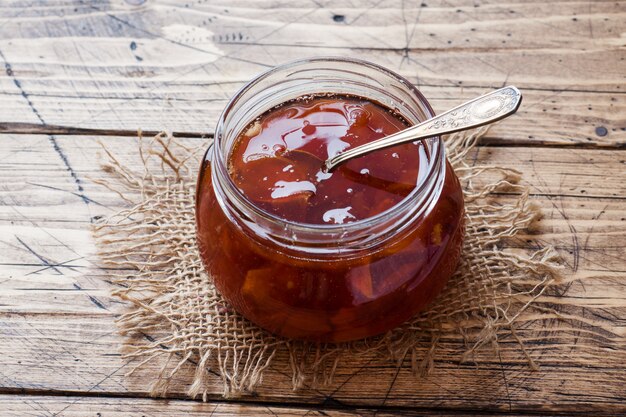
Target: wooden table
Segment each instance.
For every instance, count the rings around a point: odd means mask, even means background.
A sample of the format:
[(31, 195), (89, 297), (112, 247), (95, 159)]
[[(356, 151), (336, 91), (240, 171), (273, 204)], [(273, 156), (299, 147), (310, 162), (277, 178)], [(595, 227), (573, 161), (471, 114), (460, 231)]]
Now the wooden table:
[[(626, 414), (626, 70), (626, 1), (543, 1), (501, 2), (493, 0), (226, 0), (150, 1), (7, 0), (0, 2), (0, 60), (5, 68), (0, 79), (0, 228), (0, 415), (232, 415), (307, 415), (404, 414), (411, 415), (536, 414)], [(217, 384), (207, 404), (185, 399), (185, 380), (177, 381), (168, 401), (147, 398), (149, 376), (126, 377), (127, 366), (118, 353), (123, 340), (113, 322), (125, 306), (109, 295), (108, 271), (95, 269), (89, 260), (95, 250), (89, 227), (94, 220), (124, 206), (118, 196), (93, 182), (104, 174), (99, 170), (98, 140), (110, 145), (128, 162), (136, 159), (136, 129), (155, 132), (165, 128), (196, 144), (212, 131), (219, 113), (233, 92), (259, 72), (284, 61), (314, 55), (336, 55), (366, 58), (403, 74), (423, 91), (437, 111), (507, 83), (522, 88), (525, 98), (519, 115), (493, 128), (474, 153), (476, 162), (495, 163), (521, 169), (544, 216), (539, 229), (506, 241), (507, 249), (524, 252), (553, 244), (566, 262), (563, 291), (542, 301), (559, 307), (563, 320), (538, 319), (526, 330), (559, 334), (526, 343), (541, 369), (532, 372), (517, 348), (504, 342), (499, 360), (482, 359), (477, 365), (461, 365), (456, 358), (440, 358), (432, 376), (415, 378), (407, 362), (401, 367), (364, 359), (340, 368), (331, 386), (293, 392), (286, 371), (272, 368), (259, 392), (236, 401), (223, 401)]]

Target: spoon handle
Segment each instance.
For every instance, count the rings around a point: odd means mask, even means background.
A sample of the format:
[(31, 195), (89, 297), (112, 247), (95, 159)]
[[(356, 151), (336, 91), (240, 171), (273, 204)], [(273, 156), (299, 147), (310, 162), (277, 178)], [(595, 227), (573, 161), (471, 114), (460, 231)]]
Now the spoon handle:
[(323, 167), (328, 172), (345, 162), (351, 159), (382, 149), (404, 143), (478, 127), (504, 118), (516, 112), (520, 105), (522, 96), (519, 90), (513, 86), (508, 86), (481, 96), (416, 125), (391, 135), (346, 151), (326, 160)]

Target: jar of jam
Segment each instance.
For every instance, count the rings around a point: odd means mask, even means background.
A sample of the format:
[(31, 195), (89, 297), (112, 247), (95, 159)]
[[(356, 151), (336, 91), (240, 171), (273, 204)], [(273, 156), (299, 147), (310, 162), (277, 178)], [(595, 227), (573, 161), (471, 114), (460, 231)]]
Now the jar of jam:
[(321, 169), (321, 161), (342, 151), (382, 137), (434, 116), (433, 110), (419, 91), (404, 78), (378, 65), (354, 59), (314, 58), (278, 66), (252, 80), (232, 98), (218, 121), (214, 141), (207, 151), (199, 175), (196, 202), (197, 238), (203, 263), (224, 298), (242, 315), (270, 332), (287, 337), (317, 341), (342, 342), (379, 334), (402, 323), (426, 307), (442, 289), (459, 261), (463, 234), (463, 196), (459, 181), (446, 158), (442, 140), (438, 137), (378, 151), (350, 161), (328, 174)]

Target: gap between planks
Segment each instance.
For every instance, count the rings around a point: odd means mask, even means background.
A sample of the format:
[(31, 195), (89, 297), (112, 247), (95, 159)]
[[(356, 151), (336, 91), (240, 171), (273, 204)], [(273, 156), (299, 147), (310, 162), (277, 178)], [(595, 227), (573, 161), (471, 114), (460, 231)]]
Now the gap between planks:
[[(91, 136), (137, 137), (140, 131), (143, 137), (152, 137), (162, 132), (153, 130), (106, 129), (88, 128), (30, 123), (0, 122), (0, 134), (25, 135), (39, 134), (46, 135)], [(510, 140), (499, 137), (492, 137), (488, 134), (480, 139), (479, 146), (498, 147), (539, 147), (548, 148), (610, 150), (626, 150), (626, 142), (612, 144), (593, 142), (595, 143), (570, 142), (566, 143), (548, 142), (543, 140), (523, 139)], [(178, 138), (201, 139), (210, 139), (214, 137), (214, 132), (180, 131), (172, 131), (171, 135)]]
[[(519, 416), (547, 416), (543, 412), (531, 410), (518, 411), (513, 412), (500, 410), (482, 410), (469, 408), (425, 407), (359, 405), (355, 406), (347, 405), (335, 400), (322, 404), (317, 403), (297, 402), (260, 401), (242, 398), (238, 399), (211, 398), (207, 403), (181, 395), (175, 395), (169, 394), (167, 398), (155, 398), (141, 392), (114, 393), (104, 392), (74, 391), (14, 388), (6, 388), (0, 387), (0, 405), (8, 399), (22, 397), (52, 400), (60, 397), (68, 401), (72, 401), (68, 407), (75, 404), (84, 399), (100, 399), (103, 403), (107, 404), (106, 400), (118, 401), (122, 404), (130, 400), (150, 400), (156, 404), (163, 403), (170, 404), (173, 400), (184, 406), (189, 405), (196, 407), (209, 407), (223, 405), (239, 406), (252, 409), (257, 408), (267, 409), (270, 407), (277, 412), (301, 409), (319, 413), (319, 415), (326, 416), (325, 412), (336, 413), (355, 413), (362, 416), (367, 415), (377, 416), (381, 413), (388, 415), (429, 416)], [(588, 412), (567, 411), (569, 412), (550, 411), (550, 416), (588, 416)], [(600, 412), (594, 412), (594, 416), (611, 415)]]

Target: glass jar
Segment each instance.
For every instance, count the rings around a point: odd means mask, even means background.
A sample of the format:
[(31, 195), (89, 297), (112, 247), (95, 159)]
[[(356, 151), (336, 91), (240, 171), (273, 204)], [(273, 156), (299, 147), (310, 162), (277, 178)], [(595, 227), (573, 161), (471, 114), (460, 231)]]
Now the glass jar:
[(228, 173), (227, 160), (237, 137), (251, 122), (271, 108), (298, 97), (319, 94), (330, 94), (358, 96), (384, 106), (400, 115), (412, 125), (432, 117), (434, 112), (422, 94), (408, 81), (383, 67), (364, 61), (340, 58), (315, 58), (286, 64), (267, 71), (244, 86), (231, 100), (218, 121), (214, 141), (207, 151), (199, 175), (196, 202), (197, 237), (203, 264), (223, 296), (240, 314), (269, 331), (283, 336), (318, 341), (342, 342), (379, 334), (402, 323), (427, 306), (442, 289), (458, 264), (463, 236), (463, 195), (459, 182), (446, 158), (442, 140), (436, 136), (425, 141), (425, 151), (420, 167), (426, 171), (417, 187), (398, 204), (375, 216), (341, 225), (318, 225), (286, 221), (254, 206), (234, 184)]

